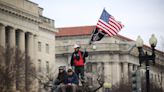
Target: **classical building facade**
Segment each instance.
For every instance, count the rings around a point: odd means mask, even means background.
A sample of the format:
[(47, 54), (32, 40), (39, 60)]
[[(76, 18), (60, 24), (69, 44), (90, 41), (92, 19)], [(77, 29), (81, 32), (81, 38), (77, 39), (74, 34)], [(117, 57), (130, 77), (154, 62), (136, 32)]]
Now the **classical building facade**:
[[(35, 67), (35, 71), (44, 72), (51, 72), (52, 69), (54, 65), (55, 59), (55, 37), (54, 32), (56, 32), (56, 30), (54, 26), (54, 20), (48, 18), (42, 15), (43, 8), (39, 7), (39, 5), (28, 0), (0, 0), (0, 46), (5, 47), (9, 46), (18, 48), (23, 52), (30, 57)], [(37, 83), (32, 82), (35, 84), (30, 84), (29, 87), (31, 89), (27, 92), (36, 92), (37, 90)], [(26, 83), (22, 83), (21, 85), (27, 86)], [(16, 86), (14, 90), (18, 90)]]
[[(74, 51), (73, 46), (76, 43), (81, 45), (81, 50), (84, 50), (85, 47), (89, 53), (89, 57), (87, 59), (86, 67), (87, 71), (96, 73), (101, 72), (104, 76), (104, 80), (113, 84), (113, 85), (120, 82), (122, 80), (128, 80), (131, 72), (139, 68), (138, 51), (135, 45), (135, 41), (132, 40), (126, 37), (119, 35), (112, 37), (105, 36), (101, 41), (93, 43), (92, 45), (88, 45), (91, 33), (95, 26), (83, 26), (79, 27), (70, 27), (58, 28), (58, 32), (56, 36), (56, 64), (58, 65), (62, 65), (69, 66), (70, 64), (71, 53)], [(151, 66), (151, 81), (155, 81), (160, 87), (164, 81), (162, 80), (163, 76), (161, 76), (162, 74), (162, 69), (157, 65), (159, 65), (164, 68), (164, 57), (163, 59), (164, 53), (162, 52), (157, 50), (156, 53), (156, 64), (155, 66)], [(140, 68), (142, 77), (143, 76), (145, 76), (145, 67), (143, 64), (141, 68)], [(149, 53), (151, 52), (151, 48), (147, 46), (144, 46), (144, 50), (148, 52)]]

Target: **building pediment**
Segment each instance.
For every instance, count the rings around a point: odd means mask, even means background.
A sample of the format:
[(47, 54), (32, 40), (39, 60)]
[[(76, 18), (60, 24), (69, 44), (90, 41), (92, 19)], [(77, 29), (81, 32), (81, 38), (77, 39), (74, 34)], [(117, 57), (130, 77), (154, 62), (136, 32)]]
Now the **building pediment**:
[[(38, 22), (38, 23), (41, 22), (41, 21), (38, 16), (40, 16), (38, 14), (31, 12), (28, 11), (22, 8), (17, 7), (20, 6), (15, 3), (17, 5), (14, 5), (14, 3), (13, 4), (8, 2), (11, 1), (11, 0), (2, 0), (4, 1), (0, 1), (0, 9), (2, 12), (6, 12), (6, 13), (14, 15), (22, 18), (27, 19), (31, 21)], [(13, 1), (12, 2), (16, 1), (17, 0), (12, 0)], [(20, 1), (19, 3), (21, 4)]]
[(18, 9), (22, 11), (26, 12), (33, 15), (38, 16), (39, 14), (38, 10), (41, 9), (37, 6), (39, 5), (35, 3), (28, 0), (0, 0), (0, 2), (7, 6), (9, 6), (13, 8)]

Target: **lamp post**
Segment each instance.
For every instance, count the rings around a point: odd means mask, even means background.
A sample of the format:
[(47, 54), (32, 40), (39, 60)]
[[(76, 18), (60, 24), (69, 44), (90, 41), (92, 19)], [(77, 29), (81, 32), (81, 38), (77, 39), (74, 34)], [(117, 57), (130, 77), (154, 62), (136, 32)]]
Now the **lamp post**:
[(98, 49), (97, 48), (96, 45), (93, 45), (92, 48), (94, 50)]
[(154, 62), (152, 63), (155, 64), (155, 49), (157, 42), (157, 40), (154, 34), (152, 34), (151, 38), (149, 40), (150, 46), (151, 44), (152, 54), (150, 55), (148, 55), (147, 51), (146, 53), (144, 52), (142, 46), (143, 48), (143, 41), (141, 37), (139, 35), (136, 41), (136, 45), (138, 49), (139, 53), (139, 59), (140, 67), (142, 63), (145, 63), (146, 69), (146, 92), (150, 92), (150, 83), (149, 78), (150, 80), (149, 75), (150, 65), (150, 61)]
[(106, 81), (103, 85), (104, 89), (105, 87), (105, 92), (110, 92), (111, 88), (112, 88), (112, 84), (107, 82)]

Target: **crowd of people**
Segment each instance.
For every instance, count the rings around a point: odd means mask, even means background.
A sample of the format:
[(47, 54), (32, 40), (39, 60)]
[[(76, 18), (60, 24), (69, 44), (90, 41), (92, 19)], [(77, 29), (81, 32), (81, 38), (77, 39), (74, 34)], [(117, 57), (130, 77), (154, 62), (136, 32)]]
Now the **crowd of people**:
[(80, 79), (82, 84), (83, 84), (85, 79), (84, 78), (84, 71), (85, 59), (88, 55), (88, 53), (89, 52), (85, 51), (84, 52), (80, 50), (80, 46), (76, 44), (74, 46), (74, 52), (72, 53), (70, 65), (71, 65), (71, 68), (68, 68), (68, 70), (66, 70), (65, 66), (60, 66), (59, 68), (59, 72), (57, 77), (54, 83), (54, 85), (56, 85), (54, 89), (55, 92), (67, 92), (65, 91), (69, 88), (71, 88), (72, 92), (76, 92), (77, 88), (79, 84), (79, 79)]

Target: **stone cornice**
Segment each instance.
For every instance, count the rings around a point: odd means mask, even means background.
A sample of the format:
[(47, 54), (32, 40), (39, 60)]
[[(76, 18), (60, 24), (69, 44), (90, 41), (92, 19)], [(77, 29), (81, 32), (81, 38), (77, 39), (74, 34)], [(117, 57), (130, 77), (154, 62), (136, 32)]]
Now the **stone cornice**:
[(42, 22), (41, 21), (38, 16), (33, 15), (26, 12), (23, 11), (25, 10), (16, 9), (16, 6), (15, 8), (13, 7), (7, 6), (5, 3), (1, 2), (0, 3), (0, 11), (3, 11), (7, 13), (12, 14), (25, 19), (38, 23)]
[(53, 33), (57, 31), (54, 27), (49, 26), (41, 24), (39, 24), (39, 27), (46, 30), (53, 32)]

